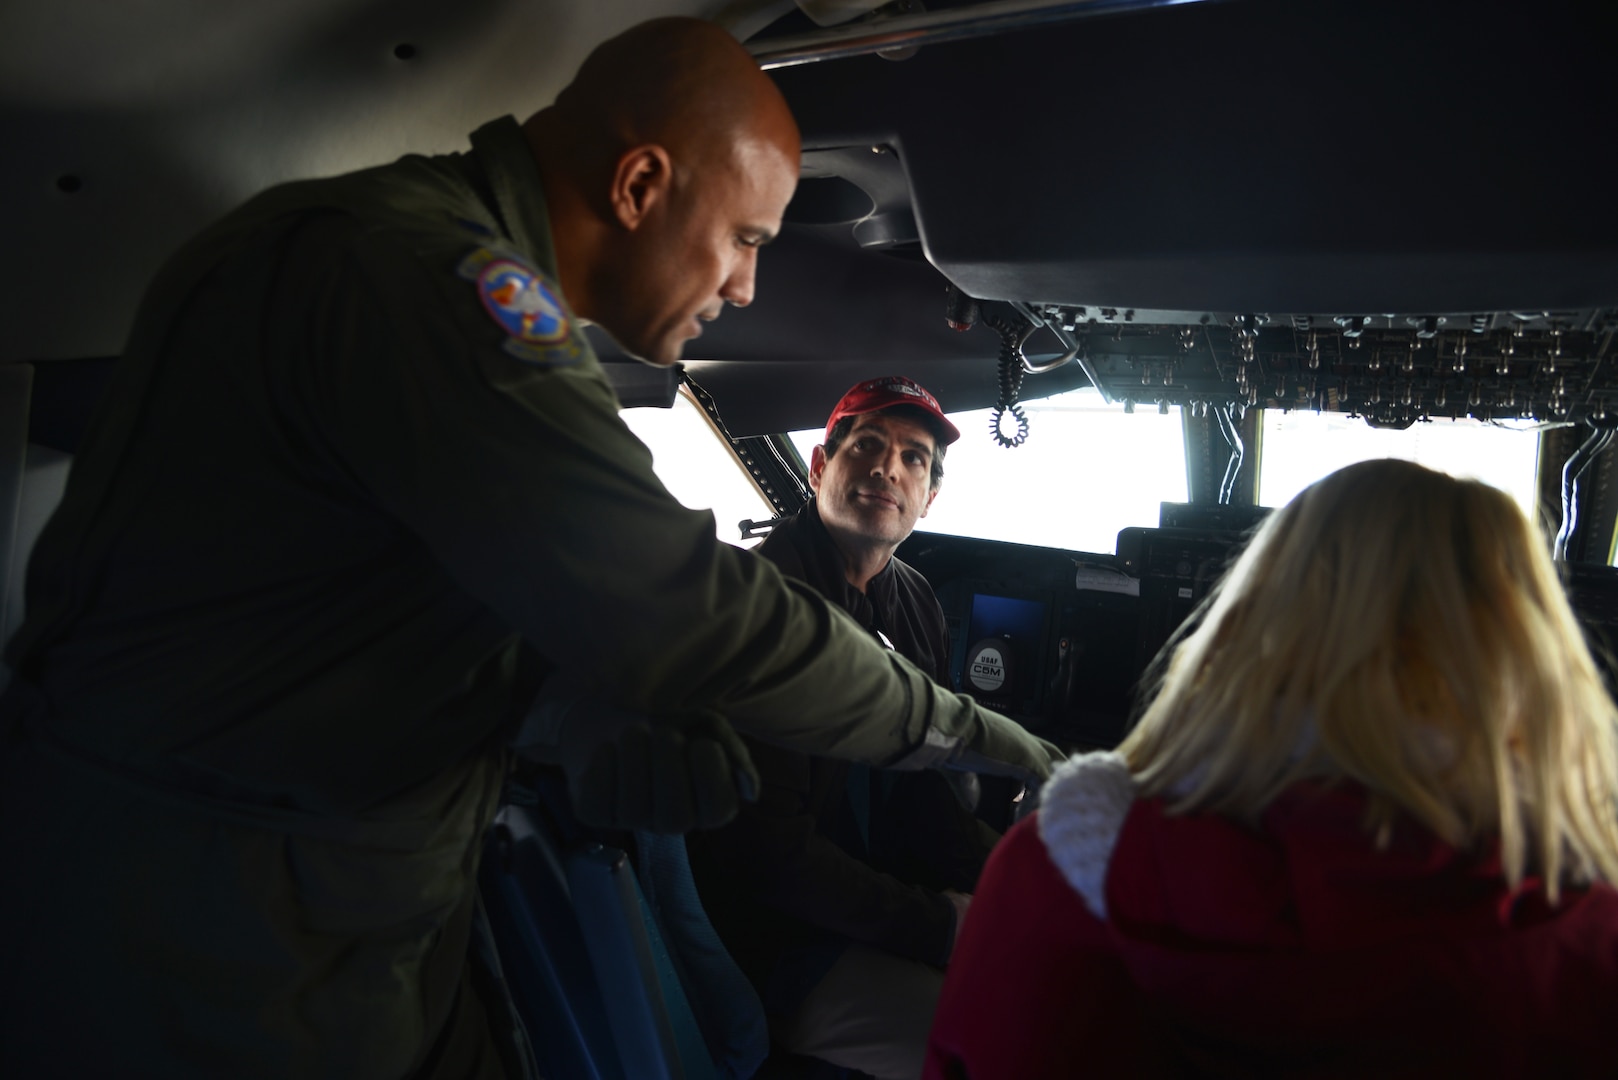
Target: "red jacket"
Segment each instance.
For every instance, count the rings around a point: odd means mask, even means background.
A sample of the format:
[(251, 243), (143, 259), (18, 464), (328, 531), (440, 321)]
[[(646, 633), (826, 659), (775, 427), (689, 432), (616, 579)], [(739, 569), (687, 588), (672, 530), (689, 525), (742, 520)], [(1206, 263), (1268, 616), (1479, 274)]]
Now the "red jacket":
[(1606, 886), (1564, 891), (1559, 908), (1550, 908), (1537, 881), (1511, 893), (1495, 859), (1461, 855), (1413, 825), (1395, 829), (1389, 848), (1378, 852), (1362, 825), (1364, 802), (1357, 790), (1294, 790), (1274, 803), (1256, 830), (1213, 815), (1169, 816), (1157, 798), (1125, 803), (1112, 823), (1117, 842), (1093, 879), (1095, 853), (1074, 850), (1108, 840), (1106, 814), (1061, 797), (1078, 780), (1063, 769), (1048, 787), (1044, 811), (1011, 830), (988, 864), (952, 961), (932, 1032), (925, 1076), (939, 1080), (1083, 1076), (1618, 1076), (1618, 893)]

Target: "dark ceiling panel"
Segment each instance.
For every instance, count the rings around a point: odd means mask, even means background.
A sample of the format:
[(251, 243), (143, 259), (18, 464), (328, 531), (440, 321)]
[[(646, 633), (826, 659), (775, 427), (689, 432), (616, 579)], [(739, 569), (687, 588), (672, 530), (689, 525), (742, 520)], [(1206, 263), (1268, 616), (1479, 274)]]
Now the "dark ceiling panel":
[(785, 69), (774, 73), (799, 115), (809, 147), (893, 143), (903, 157), (927, 254), (956, 283), (979, 297), (1169, 309), (1310, 312), (1434, 312), (1600, 306), (1618, 300), (1618, 218), (1609, 189), (1618, 147), (1607, 133), (1618, 97), (1609, 74), (1612, 44), (1606, 8), (1564, 0), (1542, 3), (1410, 4), (1402, 0), (1244, 0), (1238, 3), (1176, 7), (940, 46), (897, 64), (873, 56)]
[[(944, 324), (946, 279), (920, 258), (859, 249), (847, 226), (788, 226), (761, 256), (756, 300), (746, 309), (729, 309), (686, 349), (687, 365), (709, 392), (734, 435), (764, 434), (818, 426), (842, 392), (860, 379), (903, 373), (931, 388), (948, 410), (989, 407), (995, 403), (999, 335), (981, 326), (960, 334)], [(1023, 397), (1028, 399), (1087, 384), (1076, 364), (1025, 382)], [(1055, 356), (1056, 342), (1048, 338), (1029, 342), (1034, 358)], [(606, 360), (623, 356), (599, 331), (593, 338)]]
[(760, 362), (841, 360), (863, 363), (907, 366), (943, 358), (994, 357), (996, 348), (994, 335), (962, 335), (947, 329), (944, 319), (946, 279), (922, 259), (861, 250), (854, 244), (848, 226), (789, 226), (761, 253), (755, 301), (746, 308), (729, 308), (684, 350), (687, 359)]

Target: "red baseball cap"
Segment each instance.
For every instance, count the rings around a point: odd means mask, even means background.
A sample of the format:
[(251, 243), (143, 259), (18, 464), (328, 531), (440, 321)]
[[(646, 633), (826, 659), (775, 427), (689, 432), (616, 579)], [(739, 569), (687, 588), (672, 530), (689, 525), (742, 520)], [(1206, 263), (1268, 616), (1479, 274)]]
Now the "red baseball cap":
[(920, 409), (934, 416), (940, 425), (943, 445), (953, 444), (960, 436), (960, 432), (945, 416), (936, 398), (916, 382), (903, 376), (888, 376), (869, 380), (857, 384), (844, 394), (832, 411), (826, 426), (826, 439), (830, 439), (833, 427), (844, 417), (882, 410), (896, 405), (909, 405)]

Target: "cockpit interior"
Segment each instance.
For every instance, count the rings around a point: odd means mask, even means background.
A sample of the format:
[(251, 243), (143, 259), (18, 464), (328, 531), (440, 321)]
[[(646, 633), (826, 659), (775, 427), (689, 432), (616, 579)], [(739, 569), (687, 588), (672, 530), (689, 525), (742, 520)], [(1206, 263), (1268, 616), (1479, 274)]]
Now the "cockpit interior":
[[(675, 13), (715, 20), (741, 39), (783, 91), (803, 132), (801, 176), (781, 233), (761, 255), (757, 300), (716, 320), (673, 369), (642, 365), (599, 331), (591, 336), (627, 410), (694, 409), (759, 508), (717, 523), (722, 540), (748, 546), (807, 498), (806, 452), (790, 435), (823, 426), (829, 406), (857, 380), (899, 373), (923, 382), (953, 413), (987, 413), (964, 434), (1015, 476), (1055, 421), (1037, 406), (1081, 391), (1119, 423), (1161, 421), (1176, 432), (1174, 490), (1092, 540), (1016, 539), (1027, 499), (994, 503), (980, 480), (976, 515), (1010, 525), (988, 535), (916, 530), (898, 554), (930, 580), (946, 612), (955, 685), (1066, 749), (1110, 748), (1125, 734), (1147, 665), (1203, 599), (1266, 508), (1261, 477), (1284, 456), (1265, 425), (1284, 416), (1324, 417), (1380, 438), (1458, 427), (1530, 433), (1528, 492), (1595, 643), (1618, 627), (1618, 466), (1605, 451), (1618, 426), (1618, 217), (1611, 33), (1598, 9), (1569, 1), (1418, 5), (1388, 0), (674, 0), (591, 4), (556, 0), (287, 0), (273, 5), (182, 0), (15, 0), (0, 10), (0, 251), (0, 500), (5, 634), (20, 625), (27, 552), (56, 502), (150, 276), (182, 241), (247, 197), (277, 183), (459, 148), (482, 120), (546, 105), (595, 44), (642, 19)], [(1040, 481), (1041, 501), (1069, 520), (1088, 517), (1086, 478), (1135, 477), (1133, 448), (1074, 453)]]

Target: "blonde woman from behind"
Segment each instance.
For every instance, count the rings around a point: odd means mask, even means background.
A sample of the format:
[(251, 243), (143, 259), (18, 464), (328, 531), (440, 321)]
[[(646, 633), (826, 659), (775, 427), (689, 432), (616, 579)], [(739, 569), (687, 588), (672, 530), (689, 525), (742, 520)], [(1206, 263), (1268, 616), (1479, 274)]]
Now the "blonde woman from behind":
[(1611, 1074), (1610, 1029), (1618, 991), (1618, 761), (1614, 712), (1538, 533), (1505, 493), (1404, 462), (1386, 459), (1348, 467), (1315, 484), (1267, 520), (1226, 578), (1154, 666), (1150, 704), (1118, 751), (1073, 757), (1047, 782), (1041, 812), (1010, 832), (988, 864), (949, 972), (931, 1036), (927, 1076), (978, 1079), (1082, 1075), (1495, 1076)]

